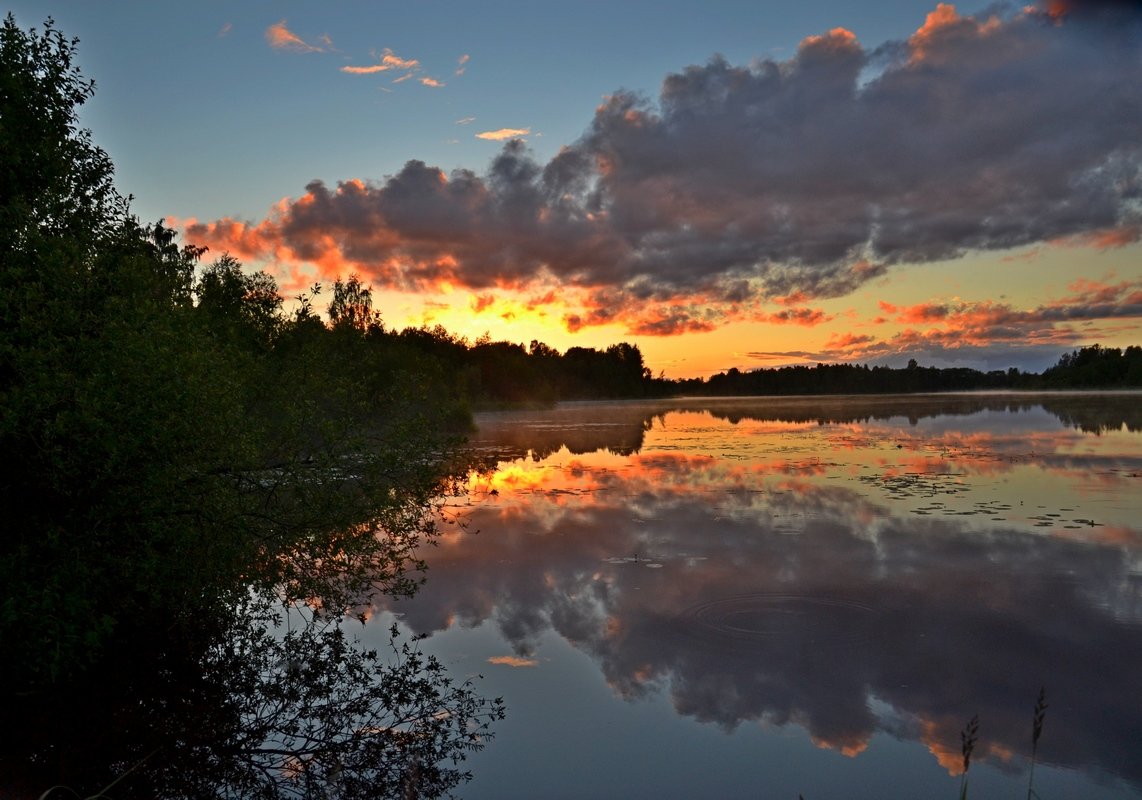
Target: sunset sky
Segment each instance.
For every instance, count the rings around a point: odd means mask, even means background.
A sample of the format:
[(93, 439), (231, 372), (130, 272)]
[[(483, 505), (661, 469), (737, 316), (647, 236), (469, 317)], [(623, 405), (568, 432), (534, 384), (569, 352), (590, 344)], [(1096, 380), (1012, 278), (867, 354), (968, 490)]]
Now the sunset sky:
[(190, 241), (274, 274), (287, 297), (353, 272), (374, 287), (376, 304), (389, 327), (439, 323), (458, 334), (558, 347), (638, 343), (651, 370), (673, 377), (703, 376), (726, 369), (835, 361), (1041, 370), (1078, 345), (1142, 345), (1142, 8), (1138, 2), (1043, 0), (1037, 5), (949, 4), (904, 0), (872, 3), (638, 0), (554, 4), (492, 1), (157, 3), (18, 0), (7, 5), (25, 29), (51, 15), (65, 35), (80, 37), (80, 67), (98, 86), (80, 118), (116, 163), (119, 187), (144, 222), (164, 218)]

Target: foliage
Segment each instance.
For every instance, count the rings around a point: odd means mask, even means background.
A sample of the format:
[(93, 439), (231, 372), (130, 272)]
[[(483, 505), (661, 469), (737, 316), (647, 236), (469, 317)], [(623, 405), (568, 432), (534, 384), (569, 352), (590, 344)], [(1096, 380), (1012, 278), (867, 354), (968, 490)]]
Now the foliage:
[(1045, 385), (1052, 388), (1107, 387), (1142, 387), (1142, 346), (1129, 346), (1124, 350), (1117, 348), (1103, 348), (1096, 344), (1063, 355), (1056, 365), (1045, 371), (1042, 377)]
[(438, 325), (435, 329), (409, 328), (399, 334), (400, 339), (426, 356), (442, 359), (451, 366), (458, 390), (475, 406), (496, 406), (504, 404), (549, 404), (563, 400), (630, 398), (665, 396), (672, 388), (668, 381), (652, 378), (638, 346), (623, 342), (602, 350), (575, 346), (563, 353), (535, 339), (527, 348), (520, 344), (483, 338), (473, 343), (454, 337)]
[(6, 259), (16, 252), (29, 250), (42, 236), (65, 236), (84, 245), (106, 233), (107, 224), (125, 207), (113, 186), (113, 167), (107, 154), (92, 143), (90, 132), (78, 129), (76, 109), (94, 93), (94, 83), (84, 79), (74, 62), (78, 40), (64, 38), (49, 17), (42, 32), (21, 30), (10, 13), (0, 28), (0, 151), (3, 155), (0, 170), (0, 256)]
[[(490, 736), (490, 724), (504, 717), (502, 700), (485, 701), (474, 693), (470, 681), (454, 684), (436, 658), (422, 654), (412, 642), (401, 642), (395, 625), (390, 632), (388, 658), (349, 639), (340, 620), (327, 621), (303, 611), (287, 615), (294, 628), (280, 633), (281, 613), (266, 605), (234, 616), (234, 628), (205, 656), (206, 673), (225, 682), (233, 714), (242, 721), (202, 745), (200, 735), (183, 726), (163, 757), (164, 764), (156, 782), (162, 794), (209, 797), (439, 797), (472, 776), (458, 766)], [(188, 785), (187, 774), (198, 776), (198, 785)]]
[(424, 567), (419, 548), (436, 537), (434, 510), (465, 466), (455, 456), (457, 435), (470, 420), (445, 365), (426, 359), (383, 331), (360, 282), (335, 286), (332, 328), (320, 323), (309, 300), (287, 315), (272, 277), (247, 273), (228, 255), (199, 271), (200, 248), (177, 246), (173, 230), (136, 221), (114, 189), (111, 161), (77, 125), (76, 109), (93, 91), (73, 65), (75, 46), (47, 22), (42, 32), (19, 30), (10, 14), (0, 31), (0, 445), (0, 495), (7, 531), (0, 539), (0, 679), (9, 716), (0, 741), (0, 777), (38, 792), (57, 777), (78, 792), (116, 784), (116, 797), (142, 796), (175, 774), (161, 765), (175, 762), (193, 727), (204, 731), (179, 773), (185, 792), (201, 792), (250, 755), (251, 691), (269, 692), (275, 659), (305, 657), (314, 665), (293, 710), (318, 713), (325, 706), (307, 704), (336, 694), (344, 708), (321, 721), (357, 729), (368, 702), (403, 717), (412, 700), (441, 717), (409, 727), (413, 736), (373, 736), (356, 751), (345, 750), (345, 781), (390, 788), (391, 773), (416, 762), (429, 787), (445, 788), (464, 776), (435, 764), (481, 742), (456, 726), (501, 713), (447, 680), (435, 662), (403, 648), (391, 666), (350, 645), (336, 627), (275, 639), (264, 604), (250, 608), (250, 597), (308, 601), (336, 619), (370, 592), (412, 593)]
[(373, 311), (372, 304), (371, 289), (363, 285), (359, 277), (355, 273), (344, 281), (339, 279), (335, 282), (333, 297), (328, 309), (328, 316), (334, 329), (345, 327), (361, 331), (380, 326), (379, 316)]

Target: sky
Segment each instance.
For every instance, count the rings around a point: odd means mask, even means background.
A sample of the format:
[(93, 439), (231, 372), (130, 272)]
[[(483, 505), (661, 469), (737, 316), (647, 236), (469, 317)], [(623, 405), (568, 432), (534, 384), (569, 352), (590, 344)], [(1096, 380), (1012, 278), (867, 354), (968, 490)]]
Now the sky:
[(567, 347), (637, 343), (653, 373), (676, 378), (801, 363), (834, 362), (1041, 370), (1077, 347), (1142, 345), (1142, 4), (1123, 0), (1035, 0), (1029, 5), (957, 4), (893, 0), (878, 3), (642, 0), (566, 4), (425, 0), (319, 3), (259, 0), (182, 3), (9, 0), (20, 27), (40, 26), (49, 15), (66, 35), (79, 37), (79, 66), (97, 87), (79, 117), (116, 164), (117, 183), (142, 221), (166, 220), (189, 243), (208, 246), (206, 263), (226, 253), (273, 275), (288, 298), (322, 284), (321, 308), (334, 280), (356, 274), (373, 288), (376, 307), (389, 328), (440, 324), (456, 335)]

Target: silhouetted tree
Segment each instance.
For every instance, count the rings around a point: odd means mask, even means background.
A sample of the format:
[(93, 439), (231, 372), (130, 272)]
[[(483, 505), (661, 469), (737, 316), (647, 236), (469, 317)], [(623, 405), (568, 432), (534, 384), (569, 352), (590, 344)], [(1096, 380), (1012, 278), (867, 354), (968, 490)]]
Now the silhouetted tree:
[[(75, 46), (47, 23), (42, 32), (19, 30), (10, 14), (0, 32), (0, 388), (0, 497), (5, 533), (0, 539), (0, 696), (6, 715), (0, 738), (0, 791), (37, 796), (56, 783), (85, 796), (115, 783), (115, 797), (242, 795), (239, 763), (264, 764), (269, 749), (293, 749), (294, 767), (257, 786), (261, 797), (310, 793), (303, 746), (281, 740), (293, 728), (248, 729), (250, 704), (281, 687), (297, 713), (343, 743), (344, 796), (390, 791), (394, 774), (420, 774), (431, 792), (444, 791), (465, 776), (439, 764), (482, 746), (467, 729), (500, 716), (503, 709), (445, 681), (437, 665), (405, 650), (392, 670), (343, 636), (321, 633), (286, 650), (263, 611), (305, 600), (321, 608), (321, 620), (338, 619), (370, 592), (408, 593), (416, 589), (423, 566), (418, 547), (436, 535), (434, 511), (465, 465), (454, 458), (456, 425), (468, 420), (443, 368), (383, 334), (368, 291), (355, 277), (334, 287), (334, 331), (321, 324), (308, 300), (287, 317), (274, 281), (224, 256), (194, 278), (202, 248), (179, 246), (170, 228), (139, 225), (113, 187), (111, 162), (76, 123), (76, 109), (92, 91), (73, 64)], [(310, 657), (304, 684), (279, 687), (270, 679), (277, 656)], [(411, 703), (431, 718), (388, 730), (379, 721)]]
[(338, 279), (334, 285), (333, 297), (328, 308), (328, 315), (333, 328), (346, 327), (362, 330), (380, 326), (380, 315), (373, 310), (371, 288), (362, 284), (358, 275), (354, 274), (344, 281)]

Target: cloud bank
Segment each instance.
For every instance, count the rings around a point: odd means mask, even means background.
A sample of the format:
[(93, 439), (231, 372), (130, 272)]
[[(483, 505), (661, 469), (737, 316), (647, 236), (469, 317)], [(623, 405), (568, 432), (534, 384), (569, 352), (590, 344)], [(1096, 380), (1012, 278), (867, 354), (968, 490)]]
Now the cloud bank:
[[(1018, 309), (1005, 302), (973, 301), (925, 302), (903, 307), (880, 301), (881, 314), (862, 327), (874, 328), (890, 322), (900, 326), (898, 332), (884, 339), (872, 334), (849, 332), (832, 335), (818, 351), (747, 352), (748, 359), (766, 366), (801, 362), (836, 362), (899, 363), (907, 354), (948, 365), (968, 366), (979, 369), (1006, 368), (1019, 359), (1036, 372), (1056, 363), (1059, 354), (1081, 340), (1112, 337), (1121, 321), (1142, 319), (1142, 280), (1122, 280), (1112, 284), (1081, 278), (1070, 285), (1067, 294), (1030, 309)], [(770, 322), (788, 312), (790, 323), (815, 324), (805, 318), (821, 313), (806, 309), (792, 309), (768, 317)]]
[[(820, 298), (845, 295), (892, 267), (955, 258), (968, 253), (1066, 241), (1092, 246), (1118, 246), (1139, 240), (1142, 222), (1142, 21), (1134, 3), (1067, 3), (1001, 15), (966, 16), (941, 3), (911, 38), (868, 49), (843, 28), (805, 39), (791, 59), (736, 66), (719, 57), (666, 77), (656, 101), (625, 91), (607, 97), (580, 139), (543, 164), (512, 138), (482, 175), (468, 169), (446, 173), (415, 159), (384, 181), (311, 182), (300, 198), (284, 201), (259, 223), (226, 219), (186, 225), (188, 240), (290, 270), (309, 264), (325, 276), (355, 271), (381, 287), (426, 288), (443, 281), (475, 290), (558, 286), (581, 297), (585, 310), (566, 319), (567, 328), (624, 320), (632, 332), (668, 334), (703, 329), (757, 313), (758, 301), (785, 296)], [(813, 323), (808, 311), (776, 321)]]

